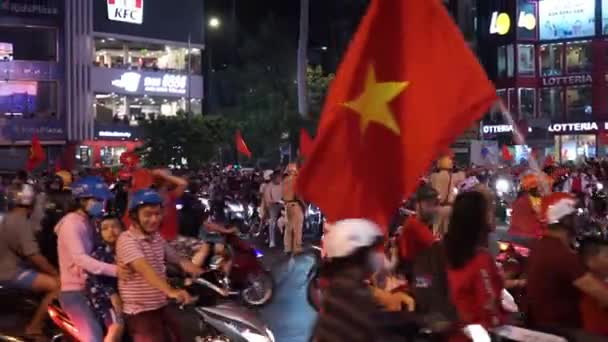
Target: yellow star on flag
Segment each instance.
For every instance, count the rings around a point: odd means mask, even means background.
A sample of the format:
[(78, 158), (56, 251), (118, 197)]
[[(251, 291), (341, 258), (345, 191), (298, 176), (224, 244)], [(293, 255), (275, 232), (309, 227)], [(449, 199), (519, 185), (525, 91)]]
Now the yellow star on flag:
[(395, 134), (400, 135), (400, 129), (394, 115), (389, 107), (389, 103), (406, 89), (410, 82), (377, 82), (374, 66), (370, 65), (367, 75), (364, 92), (355, 100), (344, 103), (345, 106), (357, 112), (360, 116), (361, 133), (364, 134), (371, 121), (384, 126)]

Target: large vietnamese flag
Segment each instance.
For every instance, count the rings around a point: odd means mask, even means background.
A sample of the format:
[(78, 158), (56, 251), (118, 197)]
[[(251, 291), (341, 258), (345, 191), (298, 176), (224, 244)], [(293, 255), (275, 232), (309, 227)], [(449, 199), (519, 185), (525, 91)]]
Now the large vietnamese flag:
[(414, 191), (421, 177), (428, 169), (432, 161), (462, 133), (484, 114), (497, 99), (495, 89), (440, 0), (372, 0), (332, 84), (326, 101), (313, 150), (299, 176), (298, 189), (304, 198), (318, 205), (329, 221), (347, 218), (368, 218), (383, 226), (387, 225), (402, 199)]

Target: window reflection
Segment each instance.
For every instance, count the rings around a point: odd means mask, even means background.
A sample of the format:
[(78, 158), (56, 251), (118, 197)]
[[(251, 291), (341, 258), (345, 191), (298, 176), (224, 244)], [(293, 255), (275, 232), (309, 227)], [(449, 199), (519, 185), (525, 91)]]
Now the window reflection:
[(566, 57), (567, 73), (575, 73), (590, 72), (592, 68), (592, 50), (591, 45), (589, 41), (585, 41), (583, 42), (575, 42), (567, 44), (566, 53)]
[(562, 62), (563, 44), (546, 44), (540, 46), (541, 71), (543, 76), (553, 76), (562, 74)]
[(102, 67), (121, 68), (135, 70), (141, 70), (156, 71), (160, 70), (167, 71), (184, 72), (190, 69), (193, 74), (201, 74), (202, 57), (200, 49), (195, 48), (188, 50), (187, 48), (140, 42), (132, 42), (119, 40), (108, 38), (95, 38), (95, 50), (94, 65)]
[(566, 97), (567, 113), (568, 119), (579, 120), (585, 120), (590, 118), (592, 114), (592, 91), (591, 86), (574, 86), (566, 88)]
[(534, 76), (535, 72), (534, 54), (535, 55), (534, 45), (529, 45), (520, 44), (518, 47), (518, 75), (527, 75)]
[(497, 65), (497, 73), (499, 78), (505, 78), (507, 75), (507, 61), (506, 50), (506, 46), (500, 46), (499, 48), (498, 46)]
[(563, 88), (545, 88), (541, 90), (540, 103), (541, 117), (550, 118), (561, 119), (563, 116), (563, 103), (564, 93)]
[(535, 109), (536, 89), (532, 88), (521, 88), (517, 91), (519, 91), (519, 110), (521, 118), (535, 118)]

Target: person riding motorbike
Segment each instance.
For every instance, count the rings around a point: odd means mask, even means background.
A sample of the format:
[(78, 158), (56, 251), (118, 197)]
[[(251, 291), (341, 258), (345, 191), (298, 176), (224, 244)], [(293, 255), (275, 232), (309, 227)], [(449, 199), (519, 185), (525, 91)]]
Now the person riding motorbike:
[(57, 238), (54, 229), (57, 224), (66, 214), (72, 205), (72, 194), (70, 188), (72, 181), (72, 177), (70, 173), (66, 171), (58, 171), (47, 186), (45, 200), (44, 211), (44, 215), (40, 223), (41, 229), (37, 236), (42, 254), (56, 267), (58, 267)]
[(424, 184), (418, 188), (415, 195), (415, 203), (416, 215), (410, 216), (404, 224), (398, 239), (400, 263), (399, 267), (410, 279), (411, 267), (412, 263), (418, 254), (420, 252), (431, 246), (437, 240), (432, 232), (432, 227), (436, 218), (439, 204), (439, 194), (432, 186)]
[(522, 192), (512, 205), (512, 211), (511, 222), (509, 230), (509, 234), (518, 236), (531, 237), (535, 238), (541, 236), (544, 230), (541, 220), (540, 204), (542, 199), (539, 176), (533, 173), (528, 173), (522, 177), (521, 182)]
[(98, 261), (90, 256), (94, 246), (94, 220), (103, 216), (104, 202), (112, 197), (110, 191), (105, 183), (98, 177), (88, 176), (80, 179), (73, 184), (71, 189), (75, 202), (71, 212), (66, 215), (56, 224), (55, 231), (57, 238), (61, 286), (59, 301), (63, 309), (72, 321), (78, 332), (79, 341), (101, 342), (104, 336), (102, 328), (90, 306), (85, 291), (87, 274), (105, 275), (113, 277), (120, 276), (128, 276), (128, 270), (122, 267)]
[(56, 296), (59, 290), (59, 273), (41, 253), (37, 242), (34, 236), (34, 228), (28, 217), (33, 209), (35, 196), (33, 186), (26, 184), (9, 186), (8, 197), (9, 211), (0, 224), (0, 287), (24, 289), (45, 294), (30, 322), (25, 329), (25, 333), (29, 335), (41, 335), (47, 307)]
[[(312, 334), (312, 340), (316, 342), (356, 341), (401, 341), (412, 332), (407, 330), (411, 325), (406, 314), (399, 312), (386, 312), (374, 293), (374, 289), (366, 284), (368, 278), (382, 267), (385, 254), (377, 250), (383, 243), (384, 235), (379, 227), (372, 222), (362, 219), (348, 219), (335, 223), (324, 238), (324, 248), (327, 258), (322, 267), (323, 276), (329, 280), (324, 295), (319, 315)], [(400, 298), (403, 305), (413, 310), (414, 303), (411, 298), (403, 294)]]
[[(570, 194), (564, 193), (553, 193), (543, 199), (542, 208), (543, 217), (548, 229), (544, 236), (533, 244), (527, 263), (527, 271), (528, 277), (526, 295), (527, 308), (525, 310), (529, 326), (534, 328), (558, 332), (564, 334), (572, 333), (573, 337), (580, 336), (581, 320), (579, 308), (581, 294), (585, 294), (594, 299), (605, 307), (608, 306), (608, 288), (598, 279), (586, 269), (582, 261), (571, 248), (571, 243), (576, 234), (575, 224), (576, 206), (576, 198)], [(589, 339), (581, 339), (581, 341), (592, 341)]]
[(118, 239), (116, 247), (116, 258), (118, 263), (126, 265), (132, 272), (129, 277), (119, 279), (118, 283), (120, 296), (123, 303), (123, 311), (126, 316), (127, 329), (134, 342), (147, 341), (157, 342), (170, 341), (180, 341), (179, 327), (178, 323), (168, 307), (167, 297), (174, 299), (180, 303), (188, 303), (193, 300), (185, 290), (175, 289), (167, 283), (166, 276), (167, 262), (178, 266), (185, 272), (197, 277), (203, 271), (186, 259), (180, 257), (160, 234), (160, 228), (162, 220), (162, 209), (163, 199), (159, 193), (151, 189), (142, 189), (135, 192), (131, 197), (128, 209), (131, 220), (131, 225), (128, 230), (122, 233)]

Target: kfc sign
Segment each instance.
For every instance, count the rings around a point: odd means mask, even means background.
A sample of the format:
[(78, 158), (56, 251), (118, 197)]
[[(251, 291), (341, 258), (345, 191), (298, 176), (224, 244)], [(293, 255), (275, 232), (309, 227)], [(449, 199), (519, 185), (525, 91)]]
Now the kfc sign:
[(135, 24), (143, 24), (143, 0), (107, 0), (108, 18), (110, 20), (130, 23)]

